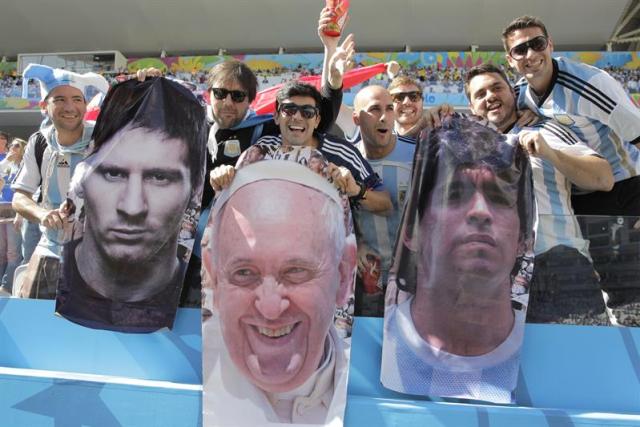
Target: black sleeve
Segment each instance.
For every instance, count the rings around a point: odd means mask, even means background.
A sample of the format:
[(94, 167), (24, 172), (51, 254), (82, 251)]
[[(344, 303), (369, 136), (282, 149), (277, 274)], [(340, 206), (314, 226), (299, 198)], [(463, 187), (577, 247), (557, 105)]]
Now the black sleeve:
[(319, 132), (324, 133), (328, 132), (334, 123), (339, 113), (343, 97), (342, 88), (336, 89), (332, 89), (326, 81), (321, 88), (322, 101), (320, 107), (321, 120), (318, 129)]

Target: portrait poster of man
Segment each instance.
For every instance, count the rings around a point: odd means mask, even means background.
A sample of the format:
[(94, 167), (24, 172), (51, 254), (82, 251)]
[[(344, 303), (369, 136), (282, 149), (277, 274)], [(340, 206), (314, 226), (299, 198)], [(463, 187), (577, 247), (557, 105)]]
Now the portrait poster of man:
[(442, 127), (424, 134), (416, 151), (410, 198), (405, 206), (386, 295), (381, 381), (385, 387), (408, 394), (475, 399), (510, 404), (517, 379), (527, 303), (528, 286), (533, 269), (534, 219), (535, 209), (530, 164), (525, 153), (515, 139), (499, 134), (482, 123), (459, 117), (444, 120)]
[(203, 264), (205, 268), (203, 310), (203, 426), (312, 425), (343, 426), (350, 348), (344, 315), (344, 305), (352, 299), (356, 264), (356, 246), (347, 199), (327, 178), (328, 163), (322, 154), (311, 148), (260, 150), (247, 150), (239, 160), (233, 181), (216, 199), (203, 244)]
[(127, 332), (150, 332), (173, 325), (188, 260), (190, 256), (204, 178), (206, 133), (204, 109), (188, 89), (175, 82), (160, 77), (143, 81), (130, 80), (114, 86), (105, 99), (95, 127), (89, 154), (74, 173), (65, 209), (73, 220), (68, 223), (63, 254), (63, 276), (58, 285), (56, 304), (56, 313), (74, 322), (88, 327)]

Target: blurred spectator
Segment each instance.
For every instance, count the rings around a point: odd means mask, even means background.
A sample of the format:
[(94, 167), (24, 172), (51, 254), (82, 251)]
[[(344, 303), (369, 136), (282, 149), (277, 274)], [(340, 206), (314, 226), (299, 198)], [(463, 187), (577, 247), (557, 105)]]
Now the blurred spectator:
[[(0, 220), (0, 296), (4, 293), (11, 294), (15, 269), (20, 265), (22, 259), (21, 252), (21, 237), (19, 230), (20, 224), (15, 222), (13, 211), (10, 211), (10, 214)], [(11, 141), (6, 158), (0, 162), (0, 177), (4, 184), (0, 197), (0, 201), (5, 202), (11, 202), (13, 196), (13, 192), (10, 187), (11, 183), (17, 174), (23, 157), (26, 141), (16, 138)]]
[(6, 132), (0, 131), (0, 160), (4, 159), (8, 150), (9, 143), (10, 137), (11, 139), (10, 134)]

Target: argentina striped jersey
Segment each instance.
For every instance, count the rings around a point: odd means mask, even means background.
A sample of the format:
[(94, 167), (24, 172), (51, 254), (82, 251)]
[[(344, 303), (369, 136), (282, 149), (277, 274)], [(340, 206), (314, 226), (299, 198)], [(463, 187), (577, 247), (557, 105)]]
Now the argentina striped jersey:
[(410, 308), (413, 297), (402, 303), (388, 307), (385, 313), (384, 336), (381, 369), (381, 382), (386, 387), (399, 392), (420, 395), (478, 399), (500, 403), (513, 403), (513, 391), (517, 383), (520, 354), (524, 331), (525, 315), (523, 311), (516, 309), (513, 328), (505, 341), (488, 353), (478, 356), (460, 356), (435, 348), (422, 338), (415, 327)]
[(640, 174), (640, 150), (634, 146), (634, 142), (640, 142), (640, 111), (633, 103), (618, 81), (604, 71), (586, 64), (574, 62), (565, 58), (557, 58), (553, 60), (554, 70), (550, 90), (538, 100), (524, 78), (515, 87), (518, 103), (518, 109), (528, 108), (542, 116), (552, 119), (570, 128), (578, 138), (600, 154), (610, 163), (616, 182), (635, 176)]
[[(76, 167), (84, 157), (86, 151), (73, 152), (64, 150), (59, 151), (52, 148), (51, 140), (57, 137), (52, 126), (41, 130), (47, 141), (47, 147), (44, 151), (40, 169), (36, 160), (35, 133), (30, 139), (26, 147), (23, 158), (23, 162), (15, 180), (12, 185), (12, 190), (21, 190), (33, 195), (41, 186), (42, 194), (42, 201), (40, 205), (47, 209), (57, 209), (66, 198), (71, 178)], [(62, 230), (47, 229), (41, 226), (42, 236), (36, 251), (40, 254), (46, 256), (61, 256)], [(93, 123), (85, 122), (82, 138), (73, 145), (87, 147), (93, 131)]]
[[(589, 260), (589, 242), (582, 238), (580, 228), (571, 205), (572, 184), (567, 177), (554, 167), (552, 163), (539, 157), (530, 156), (538, 218), (536, 229), (536, 241), (534, 250), (535, 254), (540, 254), (556, 246), (561, 245), (575, 248)], [(552, 148), (573, 156), (597, 155), (597, 153), (579, 140), (576, 135), (567, 128), (551, 120), (545, 120), (535, 125), (521, 129), (517, 127), (511, 129), (510, 134), (516, 134), (522, 130), (537, 131), (541, 133), (548, 145)]]
[[(367, 161), (365, 160), (356, 147), (342, 139), (325, 134), (316, 134), (319, 145), (315, 148), (321, 152), (329, 162), (333, 163), (337, 166), (342, 166), (348, 168), (355, 180), (364, 183), (370, 189), (378, 190), (382, 188), (382, 184), (380, 178), (376, 175)], [(281, 145), (282, 141), (281, 136), (266, 136), (259, 139), (256, 144), (267, 145)]]
[[(367, 159), (373, 170), (381, 178), (385, 189), (389, 192), (393, 207), (393, 211), (388, 215), (379, 215), (363, 209), (354, 210), (353, 213), (358, 232), (357, 240), (358, 246), (365, 245), (370, 252), (381, 259), (382, 283), (386, 283), (388, 271), (390, 267), (393, 249), (405, 199), (408, 194), (411, 181), (412, 166), (415, 144), (406, 143), (398, 137), (394, 150), (382, 159)], [(362, 140), (357, 146), (361, 153), (366, 156)]]

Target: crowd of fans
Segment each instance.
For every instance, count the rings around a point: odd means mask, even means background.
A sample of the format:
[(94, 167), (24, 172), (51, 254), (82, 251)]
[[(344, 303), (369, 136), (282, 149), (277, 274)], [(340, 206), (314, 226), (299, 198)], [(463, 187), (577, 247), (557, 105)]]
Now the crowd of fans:
[[(416, 80), (422, 86), (423, 94), (463, 94), (466, 69), (457, 67), (424, 66), (413, 64), (403, 68), (401, 73)], [(255, 70), (260, 91), (278, 84), (297, 80), (302, 77), (321, 74), (321, 69), (308, 68), (301, 64), (291, 68), (279, 67)], [(621, 83), (624, 88), (629, 94), (640, 93), (640, 69), (630, 69), (618, 67), (608, 67), (604, 69)], [(4, 73), (0, 72), (0, 98), (14, 98), (21, 97), (22, 91), (22, 79), (14, 73)], [(207, 87), (207, 70), (193, 70), (191, 71), (168, 72), (167, 76), (176, 78), (191, 83), (195, 86), (195, 92), (200, 95), (205, 94)], [(388, 86), (389, 80), (385, 74), (381, 74), (361, 84), (345, 90), (345, 93), (357, 93), (362, 87), (373, 84)], [(34, 82), (29, 82), (29, 99), (38, 99), (39, 89), (38, 84)], [(509, 67), (500, 66), (513, 85), (520, 78)], [(119, 75), (125, 74), (124, 70), (114, 73), (102, 73), (111, 84), (116, 84)]]

